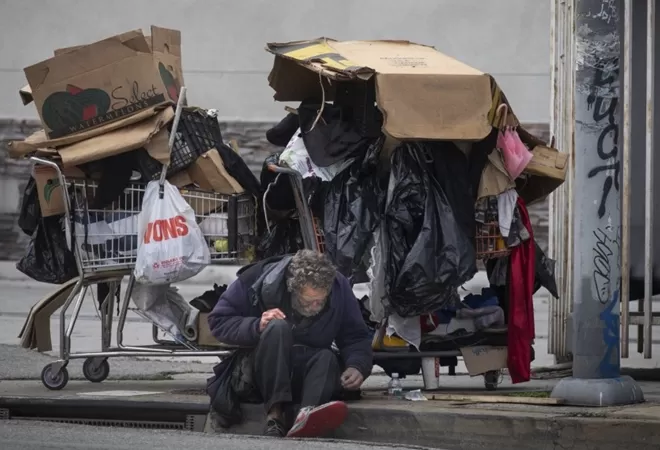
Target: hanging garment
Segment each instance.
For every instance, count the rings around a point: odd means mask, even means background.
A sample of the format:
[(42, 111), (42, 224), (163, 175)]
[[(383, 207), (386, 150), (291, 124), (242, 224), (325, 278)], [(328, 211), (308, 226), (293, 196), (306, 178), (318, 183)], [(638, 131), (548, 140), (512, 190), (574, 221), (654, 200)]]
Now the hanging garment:
[(512, 189), (497, 195), (498, 207), (498, 219), (500, 231), (503, 237), (508, 237), (514, 217), (514, 213), (518, 197), (518, 192), (514, 189)]
[(516, 187), (515, 183), (510, 177), (504, 165), (501, 153), (497, 148), (488, 155), (488, 160), (481, 175), (480, 183), (478, 189), (477, 198), (479, 199), (500, 194), (505, 191)]
[[(508, 348), (508, 370), (514, 384), (529, 381), (531, 376), (531, 348), (532, 342), (535, 337), (533, 302), (533, 296), (535, 276), (535, 245), (532, 237), (513, 249), (510, 256), (509, 277)], [(524, 226), (533, 238), (533, 231), (527, 210), (523, 198), (518, 198), (518, 209)]]

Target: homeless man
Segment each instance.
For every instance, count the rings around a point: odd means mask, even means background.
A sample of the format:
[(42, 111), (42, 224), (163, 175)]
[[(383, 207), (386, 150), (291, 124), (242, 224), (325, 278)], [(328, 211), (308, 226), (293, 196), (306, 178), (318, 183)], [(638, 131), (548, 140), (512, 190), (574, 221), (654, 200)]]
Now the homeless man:
[[(252, 368), (247, 376), (264, 404), (267, 416), (264, 434), (273, 437), (315, 437), (339, 427), (347, 415), (346, 405), (342, 402), (332, 401), (342, 390), (357, 391), (371, 372), (373, 360), (371, 338), (348, 280), (336, 270), (327, 256), (310, 250), (302, 250), (294, 255), (273, 257), (244, 268), (238, 272), (238, 278), (222, 295), (209, 316), (209, 323), (212, 333), (220, 342), (230, 345), (253, 348), (249, 353)], [(212, 398), (212, 409), (223, 421), (227, 403), (227, 389), (221, 389), (215, 395), (213, 383), (220, 384), (221, 372), (216, 368), (216, 378), (209, 380), (209, 393)], [(244, 377), (237, 369), (224, 370), (225, 377)], [(299, 413), (295, 414), (293, 405), (300, 405)], [(339, 352), (338, 356), (332, 348), (334, 342)], [(230, 384), (237, 386), (235, 378)]]

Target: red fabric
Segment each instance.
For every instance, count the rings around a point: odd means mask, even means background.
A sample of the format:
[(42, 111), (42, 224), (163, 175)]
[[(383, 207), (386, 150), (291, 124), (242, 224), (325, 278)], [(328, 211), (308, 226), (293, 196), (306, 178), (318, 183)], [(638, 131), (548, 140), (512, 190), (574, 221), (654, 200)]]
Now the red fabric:
[(533, 299), (533, 292), (535, 276), (535, 249), (532, 228), (524, 201), (519, 197), (517, 202), (523, 225), (528, 229), (531, 238), (513, 249), (510, 256), (509, 269), (509, 291), (508, 334), (508, 368), (513, 384), (529, 381), (531, 376), (531, 345), (535, 337)]

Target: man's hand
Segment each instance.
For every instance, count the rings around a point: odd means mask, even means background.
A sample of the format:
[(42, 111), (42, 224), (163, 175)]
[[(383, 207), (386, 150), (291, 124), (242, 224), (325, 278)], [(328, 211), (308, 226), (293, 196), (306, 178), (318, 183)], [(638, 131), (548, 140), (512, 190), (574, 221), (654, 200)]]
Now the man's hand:
[(280, 309), (276, 308), (274, 309), (268, 310), (263, 313), (260, 320), (259, 327), (260, 332), (263, 332), (267, 326), (272, 320), (277, 319), (283, 320), (287, 317)]
[(352, 367), (348, 367), (341, 376), (341, 384), (344, 389), (354, 391), (359, 389), (364, 381), (363, 375), (356, 369)]

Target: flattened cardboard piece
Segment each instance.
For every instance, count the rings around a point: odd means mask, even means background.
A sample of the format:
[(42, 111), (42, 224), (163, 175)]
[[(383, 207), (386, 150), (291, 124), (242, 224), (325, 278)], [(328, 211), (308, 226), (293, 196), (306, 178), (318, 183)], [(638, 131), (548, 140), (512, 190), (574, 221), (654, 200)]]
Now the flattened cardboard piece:
[(172, 101), (176, 102), (181, 88), (184, 84), (182, 65), (181, 38), (181, 32), (178, 30), (168, 29), (155, 26), (151, 26), (151, 33), (150, 46), (158, 72), (165, 85), (168, 96)]
[(516, 187), (515, 182), (510, 177), (505, 169), (501, 154), (498, 149), (494, 149), (488, 156), (488, 161), (483, 170), (478, 191), (478, 198), (498, 195), (506, 191)]
[(19, 90), (19, 94), (23, 105), (27, 105), (33, 101), (32, 91), (30, 85), (29, 87), (29, 84)]
[(79, 278), (75, 278), (65, 283), (58, 286), (56, 290), (48, 294), (32, 306), (20, 333), (18, 337), (21, 339), (21, 348), (36, 349), (40, 352), (52, 351), (50, 323), (50, 319), (53, 313), (61, 307), (71, 293), (75, 284), (76, 284)]
[[(63, 167), (79, 166), (85, 163), (99, 160), (139, 148), (145, 147), (151, 156), (160, 161), (169, 161), (169, 150), (167, 146), (167, 139), (163, 139), (161, 131), (168, 134), (163, 128), (173, 119), (174, 115), (172, 108), (167, 108), (147, 120), (119, 129), (67, 146), (59, 148), (58, 152), (62, 159)], [(148, 144), (155, 138), (153, 146)]]
[(22, 141), (12, 141), (8, 143), (9, 156), (16, 159), (24, 157), (33, 152), (46, 149), (53, 149), (65, 146), (92, 138), (111, 131), (128, 126), (154, 116), (157, 113), (164, 108), (161, 106), (147, 109), (129, 117), (105, 125), (101, 127), (61, 138), (49, 140), (44, 130), (38, 130)]
[(179, 188), (187, 187), (193, 185), (193, 181), (188, 172), (184, 170), (184, 171), (180, 172), (169, 177), (167, 179), (171, 184)]
[(217, 150), (212, 149), (198, 158), (192, 166), (188, 168), (188, 172), (193, 180), (201, 189), (223, 194), (235, 194), (244, 192), (243, 187), (232, 176), (227, 173), (222, 160)]
[[(316, 96), (320, 93), (319, 74), (335, 80), (363, 80), (375, 75), (377, 103), (384, 116), (384, 130), (396, 139), (482, 140), (491, 130), (489, 114), (493, 107), (493, 100), (490, 76), (439, 52), (433, 48), (405, 41), (353, 41), (339, 42), (325, 37), (316, 40), (267, 45), (267, 50), (277, 56), (269, 78), (270, 85), (275, 91), (275, 99), (282, 101), (301, 101), (308, 96)], [(308, 75), (283, 62), (286, 60), (308, 70)], [(333, 92), (326, 92), (327, 98), (331, 98)]]
[(197, 344), (201, 346), (227, 347), (220, 342), (212, 335), (208, 321), (209, 313), (200, 313), (198, 317), (198, 325)]
[[(184, 85), (183, 73), (181, 61), (181, 41), (181, 32), (177, 30), (164, 28), (151, 25), (151, 35), (145, 35), (149, 50), (153, 55), (154, 62), (168, 92), (169, 98), (176, 102), (180, 91), (180, 87)], [(55, 50), (53, 55), (58, 56), (81, 48), (85, 46), (73, 46)]]
[[(65, 213), (64, 198), (60, 180), (55, 169), (49, 166), (41, 165), (34, 165), (32, 172), (37, 189), (40, 207), (42, 216), (46, 217), (58, 215)], [(85, 178), (85, 174), (77, 168), (73, 167), (62, 172), (66, 178), (76, 178), (80, 179)]]
[(24, 69), (38, 113), (48, 137), (52, 139), (82, 132), (131, 115), (151, 107), (172, 102), (164, 83), (154, 64), (153, 55), (142, 31), (136, 30), (108, 38), (58, 55)]
[(78, 46), (74, 46), (57, 49), (54, 50), (54, 56), (59, 56), (66, 53), (79, 49), (85, 46), (83, 45), (76, 45)]
[(476, 346), (474, 347), (466, 347), (460, 349), (467, 369), (470, 376), (475, 376), (483, 374), (487, 372), (502, 369), (507, 367), (507, 362), (508, 352), (507, 347)]

